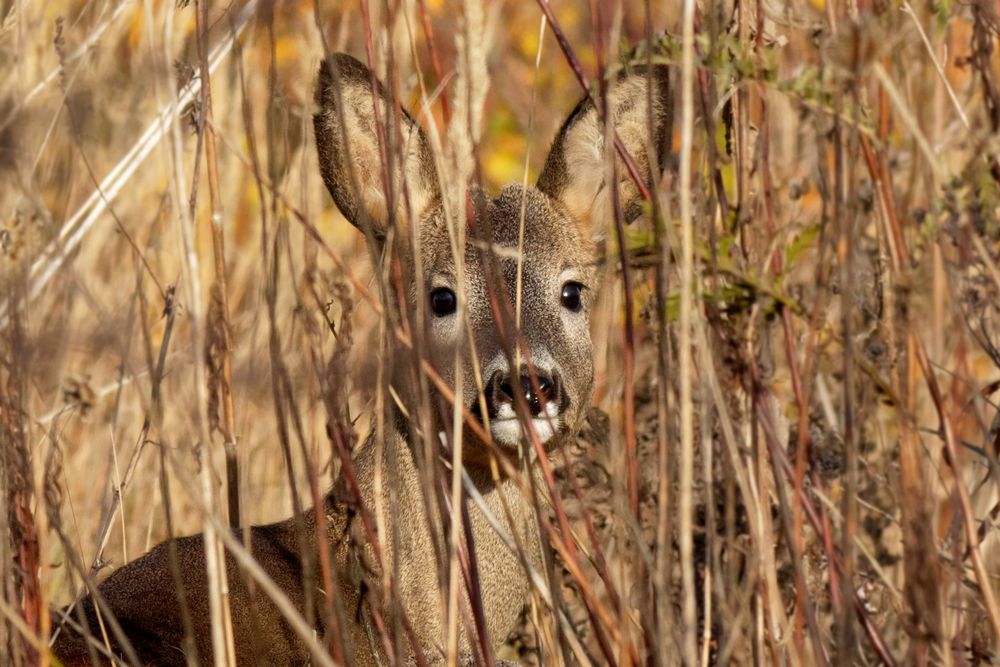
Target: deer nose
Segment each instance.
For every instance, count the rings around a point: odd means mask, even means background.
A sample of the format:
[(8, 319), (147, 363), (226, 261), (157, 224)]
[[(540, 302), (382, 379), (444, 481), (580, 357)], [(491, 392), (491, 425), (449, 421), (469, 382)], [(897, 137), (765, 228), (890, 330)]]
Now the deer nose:
[(557, 376), (550, 376), (537, 370), (533, 376), (525, 368), (516, 380), (511, 375), (494, 374), (495, 391), (491, 392), (496, 403), (503, 402), (509, 402), (512, 406), (516, 404), (516, 391), (524, 398), (533, 417), (539, 416), (543, 411), (548, 403), (552, 402), (558, 405), (560, 397), (560, 384)]

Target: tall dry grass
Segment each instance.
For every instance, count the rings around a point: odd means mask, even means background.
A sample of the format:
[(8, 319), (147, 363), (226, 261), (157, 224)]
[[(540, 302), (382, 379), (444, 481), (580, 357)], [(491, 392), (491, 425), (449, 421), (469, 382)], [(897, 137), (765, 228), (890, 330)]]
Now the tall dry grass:
[[(594, 409), (578, 442), (552, 459), (556, 495), (547, 538), (557, 551), (503, 657), (548, 663), (984, 664), (999, 658), (1000, 616), (996, 596), (1000, 364), (1000, 106), (997, 7), (992, 3), (690, 2), (657, 4), (601, 2), (197, 3), (94, 1), (31, 3), (0, 0), (0, 447), (7, 511), (0, 515), (0, 651), (6, 665), (44, 662), (53, 609), (78, 597), (84, 579), (134, 558), (171, 533), (214, 532), (214, 555), (234, 546), (226, 528), (278, 520), (312, 504), (329, 487), (347, 450), (379, 423), (392, 322), (381, 298), (392, 282), (370, 268), (365, 240), (335, 211), (318, 176), (311, 126), (313, 76), (324, 53), (346, 51), (368, 61), (426, 127), (457, 198), (470, 178), (491, 187), (535, 177), (557, 125), (590, 83), (642, 41), (632, 57), (676, 66), (674, 153), (639, 222), (610, 229), (594, 331), (597, 386)], [(215, 572), (216, 662), (227, 661), (224, 584)], [(444, 563), (453, 596), (461, 583), (454, 535)], [(446, 481), (454, 501), (464, 492), (457, 472)]]

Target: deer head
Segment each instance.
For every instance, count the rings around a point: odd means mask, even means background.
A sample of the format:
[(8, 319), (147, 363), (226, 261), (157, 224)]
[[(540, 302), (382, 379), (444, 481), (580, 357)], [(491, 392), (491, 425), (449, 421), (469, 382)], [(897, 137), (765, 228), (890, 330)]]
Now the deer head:
[[(619, 188), (621, 210), (629, 222), (642, 211), (639, 189), (606, 141), (606, 128), (590, 98), (585, 96), (562, 125), (536, 186), (506, 185), (495, 198), (473, 184), (467, 188), (466, 208), (468, 224), (461, 260), (457, 262), (433, 153), (423, 129), (408, 113), (397, 111), (385, 89), (362, 63), (340, 53), (322, 63), (316, 95), (315, 131), (322, 176), (335, 202), (349, 221), (369, 236), (377, 257), (392, 236), (404, 269), (407, 307), (424, 322), (428, 358), (445, 382), (454, 387), (460, 372), (464, 405), (477, 416), (498, 446), (514, 449), (524, 441), (527, 424), (548, 447), (576, 429), (590, 403), (593, 385), (593, 353), (590, 333), (597, 241), (613, 221), (613, 188)], [(671, 122), (668, 68), (654, 67), (651, 74), (644, 68), (623, 72), (611, 82), (606, 104), (612, 125), (645, 183), (651, 180), (651, 162), (662, 164), (667, 154)], [(611, 158), (619, 161), (614, 172), (609, 167)], [(466, 438), (477, 442), (467, 428)], [(615, 172), (618, 183), (608, 182)]]

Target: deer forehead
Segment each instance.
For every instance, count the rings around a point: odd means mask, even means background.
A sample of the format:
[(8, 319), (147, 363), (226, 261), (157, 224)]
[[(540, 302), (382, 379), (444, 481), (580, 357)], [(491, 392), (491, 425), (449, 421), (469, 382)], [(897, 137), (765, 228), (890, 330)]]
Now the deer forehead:
[[(465, 279), (471, 281), (483, 280), (483, 260), (496, 261), (506, 281), (513, 281), (519, 263), (524, 284), (553, 281), (565, 272), (575, 272), (574, 280), (585, 280), (585, 274), (592, 268), (595, 252), (592, 240), (582, 232), (578, 223), (558, 204), (535, 188), (514, 184), (506, 186), (497, 197), (491, 198), (478, 188), (470, 191), (472, 219), (467, 228), (464, 252)], [(422, 229), (421, 238), (424, 271), (429, 277), (446, 276), (454, 280), (457, 272), (452, 249), (452, 240), (441, 209), (431, 214)]]

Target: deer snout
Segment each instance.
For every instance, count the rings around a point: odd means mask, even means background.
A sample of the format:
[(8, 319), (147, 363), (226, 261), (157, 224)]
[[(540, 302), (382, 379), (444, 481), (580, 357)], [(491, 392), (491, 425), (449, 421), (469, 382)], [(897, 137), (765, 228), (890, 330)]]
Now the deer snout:
[(529, 373), (523, 373), (516, 379), (509, 373), (494, 373), (486, 390), (486, 400), (491, 416), (504, 416), (503, 406), (510, 406), (512, 411), (517, 402), (516, 396), (520, 394), (528, 405), (532, 417), (537, 417), (543, 414), (554, 416), (554, 411), (559, 410), (562, 397), (562, 383), (556, 373), (551, 375), (541, 372), (535, 372), (534, 377)]
[[(522, 368), (514, 373), (504, 369), (495, 371), (490, 377), (484, 389), (485, 404), (488, 411), (490, 431), (496, 443), (512, 447), (516, 446), (527, 437), (525, 430), (530, 428), (543, 444), (547, 442), (564, 429), (563, 414), (569, 402), (559, 373), (537, 369), (532, 373), (526, 368)], [(528, 409), (527, 420), (519, 418), (517, 405), (522, 398)]]

